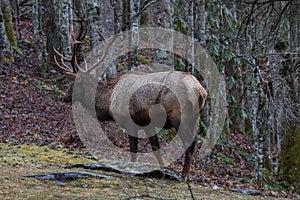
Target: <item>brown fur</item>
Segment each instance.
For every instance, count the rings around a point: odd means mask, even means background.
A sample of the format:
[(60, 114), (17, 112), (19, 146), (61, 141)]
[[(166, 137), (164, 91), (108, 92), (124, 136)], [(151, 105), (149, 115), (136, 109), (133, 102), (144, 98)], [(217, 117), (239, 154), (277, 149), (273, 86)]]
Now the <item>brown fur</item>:
[[(159, 111), (151, 115), (151, 107), (158, 104), (162, 106), (165, 110), (166, 116), (166, 122), (163, 127), (168, 128), (173, 127), (179, 132), (179, 127), (183, 127), (179, 135), (185, 145), (186, 151), (185, 161), (182, 176), (187, 179), (189, 178), (189, 171), (195, 144), (192, 127), (196, 124), (199, 112), (205, 102), (207, 95), (206, 91), (196, 79), (190, 74), (174, 71), (162, 72), (148, 74), (140, 72), (134, 72), (125, 74), (112, 79), (106, 82), (99, 81), (97, 87), (94, 104), (98, 120), (103, 121), (111, 120), (119, 122), (119, 125), (130, 133), (129, 138), (132, 161), (136, 161), (136, 156), (138, 140), (137, 135), (138, 130), (128, 123), (128, 115), (126, 115), (128, 108), (130, 116), (134, 123), (140, 126), (146, 126), (150, 123), (152, 119), (159, 119), (163, 112)], [(145, 130), (145, 132), (150, 134), (149, 139), (156, 156), (159, 164), (163, 165), (163, 160), (160, 154), (160, 144), (159, 146), (157, 135), (153, 135), (155, 128)], [(78, 95), (84, 97), (84, 102), (91, 99), (89, 87), (84, 86)], [(129, 101), (129, 105), (126, 105), (126, 96), (130, 90), (134, 91)], [(178, 96), (182, 98), (184, 103), (181, 106)], [(192, 144), (187, 142), (193, 140)]]

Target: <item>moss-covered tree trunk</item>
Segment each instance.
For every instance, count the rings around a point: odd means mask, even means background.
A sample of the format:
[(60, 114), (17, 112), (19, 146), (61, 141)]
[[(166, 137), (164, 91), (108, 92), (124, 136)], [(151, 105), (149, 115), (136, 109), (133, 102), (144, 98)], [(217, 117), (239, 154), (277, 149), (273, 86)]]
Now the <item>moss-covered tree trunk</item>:
[(0, 57), (0, 61), (3, 62), (13, 62), (14, 60), (13, 56), (12, 47), (17, 47), (17, 40), (13, 30), (12, 15), (12, 11), (11, 7), (10, 2), (9, 0), (1, 0), (0, 3), (0, 52), (1, 52)]
[[(284, 138), (281, 152), (279, 160), (279, 173), (300, 193), (300, 112), (299, 89), (299, 79), (300, 75), (299, 62), (299, 58), (290, 59), (289, 55), (285, 55), (284, 59), (287, 61), (283, 63), (283, 68), (280, 72), (282, 76), (285, 80), (289, 92), (288, 97), (284, 97), (288, 103), (289, 108), (285, 114), (289, 117), (288, 123), (285, 125), (283, 130), (284, 134)], [(300, 41), (300, 17), (300, 1), (293, 1), (292, 4), (289, 18), (290, 38), (290, 42), (289, 51), (299, 55), (300, 51), (299, 47)]]
[(4, 22), (7, 36), (9, 41), (11, 45), (17, 47), (17, 40), (13, 30), (12, 14), (12, 10), (11, 5), (9, 0), (1, 0), (1, 7), (4, 19)]
[(0, 11), (0, 53), (0, 61), (1, 63), (10, 61), (12, 57), (12, 54), (10, 45), (6, 34), (6, 30), (5, 28), (3, 14), (1, 8)]
[(300, 190), (300, 141), (300, 126), (299, 124), (292, 128), (290, 132), (285, 135), (285, 139), (283, 142), (280, 158), (279, 172), (283, 177), (286, 180), (299, 192)]

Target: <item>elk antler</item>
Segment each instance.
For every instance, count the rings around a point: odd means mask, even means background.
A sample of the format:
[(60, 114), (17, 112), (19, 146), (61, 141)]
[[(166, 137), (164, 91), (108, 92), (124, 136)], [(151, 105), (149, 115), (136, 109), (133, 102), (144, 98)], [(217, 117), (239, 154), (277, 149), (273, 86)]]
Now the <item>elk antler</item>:
[[(77, 59), (76, 54), (77, 49), (79, 44), (83, 44), (85, 42), (79, 41), (76, 39), (74, 34), (72, 34), (71, 25), (69, 28), (69, 38), (71, 46), (72, 51), (71, 49), (72, 54), (70, 59), (66, 57), (57, 50), (54, 48), (55, 53), (60, 57), (60, 64), (57, 60), (56, 55), (54, 55), (54, 60), (58, 67), (59, 67), (65, 72), (70, 75), (76, 76), (77, 73), (79, 68), (78, 67)], [(66, 64), (64, 63), (67, 62), (71, 63), (72, 69)]]
[(78, 66), (78, 69), (82, 72), (87, 72), (93, 69), (94, 68), (104, 59), (108, 52), (108, 50), (111, 45), (114, 41), (116, 37), (115, 36), (109, 41), (107, 41), (103, 34), (98, 30), (97, 31), (97, 32), (99, 36), (102, 40), (104, 44), (104, 47), (103, 52), (99, 59), (98, 58), (97, 62), (92, 65), (93, 66), (88, 67), (86, 62), (84, 59), (85, 65), (84, 64), (85, 68), (85, 69), (82, 68)]
[[(70, 33), (70, 40), (72, 51), (72, 53), (71, 58), (67, 58), (54, 48), (55, 53), (60, 57), (60, 64), (57, 60), (56, 56), (54, 56), (54, 60), (57, 65), (67, 74), (72, 76), (76, 76), (78, 70), (82, 72), (87, 72), (94, 68), (104, 59), (107, 54), (108, 50), (110, 46), (113, 42), (115, 38), (115, 37), (111, 40), (108, 42), (101, 32), (97, 30), (99, 36), (102, 40), (104, 43), (104, 47), (103, 52), (99, 59), (92, 66), (88, 67), (88, 66), (85, 59), (84, 62), (84, 69), (79, 66), (76, 55), (76, 51), (79, 44), (83, 44), (84, 42), (76, 40), (74, 35), (72, 33), (71, 28), (69, 29)], [(67, 62), (71, 63), (73, 70), (64, 63)]]

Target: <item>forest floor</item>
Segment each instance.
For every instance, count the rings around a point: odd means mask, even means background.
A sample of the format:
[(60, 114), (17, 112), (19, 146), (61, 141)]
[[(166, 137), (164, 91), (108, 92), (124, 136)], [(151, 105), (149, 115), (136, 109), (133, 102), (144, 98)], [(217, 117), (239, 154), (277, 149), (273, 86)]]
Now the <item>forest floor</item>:
[[(33, 145), (34, 144), (13, 146), (9, 144), (0, 144), (0, 164), (1, 170), (0, 183), (1, 187), (0, 194), (0, 199), (47, 199), (51, 200), (56, 199), (181, 199), (193, 199), (192, 194), (195, 199), (208, 199), (212, 200), (219, 199), (270, 199), (271, 197), (264, 194), (260, 195), (249, 195), (231, 192), (228, 188), (221, 187), (217, 189), (212, 189), (199, 184), (189, 184), (172, 180), (127, 176), (106, 171), (96, 171), (104, 175), (112, 177), (103, 179), (97, 178), (77, 179), (63, 182), (58, 180), (43, 180), (25, 177), (32, 174), (40, 174), (58, 172), (66, 172), (71, 170), (62, 168), (63, 164), (86, 163), (96, 162), (89, 156), (80, 154), (80, 152), (61, 147), (53, 149), (53, 147)], [(95, 172), (95, 170), (83, 170), (90, 172)], [(283, 198), (278, 198), (272, 197), (272, 199), (285, 199)], [(83, 169), (71, 169), (78, 171)]]
[[(176, 183), (165, 180), (154, 181), (147, 178), (126, 177), (122, 176), (117, 180), (102, 180), (94, 178), (75, 181), (62, 185), (50, 181), (30, 180), (21, 176), (33, 173), (48, 172), (62, 170), (60, 166), (72, 163), (95, 162), (89, 154), (77, 134), (72, 115), (72, 106), (63, 102), (62, 99), (68, 83), (64, 76), (57, 72), (54, 66), (47, 71), (47, 75), (41, 73), (34, 51), (30, 47), (30, 43), (25, 43), (21, 46), (25, 54), (16, 56), (15, 64), (1, 64), (0, 73), (0, 159), (1, 172), (0, 181), (1, 188), (0, 197), (16, 199), (22, 199), (27, 197), (31, 199), (40, 199), (44, 197), (48, 199), (72, 199), (84, 196), (90, 199), (103, 199), (112, 195), (116, 199), (130, 199), (130, 196), (138, 196), (151, 199), (183, 199), (189, 197), (190, 191), (185, 183)], [(197, 199), (236, 199), (293, 198), (300, 198), (299, 194), (288, 191), (284, 184), (277, 176), (265, 175), (265, 182), (262, 187), (258, 187), (253, 180), (254, 154), (250, 139), (245, 134), (231, 133), (222, 136), (213, 150), (212, 154), (203, 160), (194, 159), (191, 172), (191, 187)], [(129, 149), (126, 134), (118, 133), (116, 125), (109, 123), (104, 123), (104, 128), (112, 141), (127, 150)], [(257, 196), (243, 195), (231, 192), (234, 189), (261, 190), (261, 195)], [(177, 162), (167, 167), (178, 173), (182, 170), (183, 159), (181, 157)], [(141, 145), (147, 146), (147, 140), (142, 140)], [(199, 153), (199, 144), (194, 155)], [(180, 196), (172, 196), (176, 193)]]

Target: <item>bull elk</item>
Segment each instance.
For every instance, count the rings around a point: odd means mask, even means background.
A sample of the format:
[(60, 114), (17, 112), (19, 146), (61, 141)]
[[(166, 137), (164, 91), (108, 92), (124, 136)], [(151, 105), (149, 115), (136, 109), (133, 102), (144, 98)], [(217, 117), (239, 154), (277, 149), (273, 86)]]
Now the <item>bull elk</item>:
[[(179, 132), (179, 136), (186, 150), (182, 176), (185, 180), (189, 180), (190, 167), (195, 146), (194, 132), (194, 128), (197, 123), (200, 109), (203, 107), (207, 96), (207, 92), (193, 75), (184, 72), (174, 71), (169, 71), (165, 72), (147, 73), (139, 72), (127, 73), (111, 79), (107, 81), (98, 81), (95, 97), (92, 101), (97, 117), (98, 121), (117, 121), (119, 126), (127, 130), (129, 134), (129, 141), (131, 157), (131, 161), (135, 162), (137, 159), (136, 155), (138, 148), (137, 128), (132, 126), (128, 122), (128, 118), (124, 113), (128, 110), (132, 121), (139, 126), (147, 126), (152, 120), (160, 117), (162, 108), (164, 109), (166, 115), (163, 127), (168, 128), (174, 127), (177, 132)], [(62, 54), (55, 50), (60, 59), (59, 63), (55, 57), (56, 64), (68, 74), (75, 77), (78, 69), (86, 74), (104, 59), (112, 41), (107, 41), (102, 34), (98, 31), (99, 36), (101, 37), (105, 45), (102, 55), (94, 65), (89, 67), (85, 63), (85, 68), (81, 68), (77, 63), (74, 50), (71, 58), (65, 58)], [(150, 142), (152, 149), (157, 160), (161, 166), (164, 162), (161, 153), (159, 141), (155, 129), (150, 127), (145, 131)], [(129, 105), (125, 105), (124, 98), (124, 93), (119, 91), (128, 91), (134, 89), (132, 87), (142, 83), (142, 87), (136, 87), (129, 101)], [(91, 95), (88, 87), (84, 87), (73, 92), (80, 92), (80, 96), (87, 100), (91, 100)], [(73, 51), (80, 42), (70, 34), (70, 38)], [(174, 89), (182, 94), (180, 96), (185, 99), (181, 103), (175, 93), (171, 88), (176, 88)], [(65, 101), (71, 101), (72, 88), (67, 92), (68, 96)], [(161, 106), (158, 112), (152, 112), (156, 105)], [(73, 71), (64, 62), (72, 62)], [(154, 83), (161, 82), (166, 83), (166, 85), (158, 84)]]

